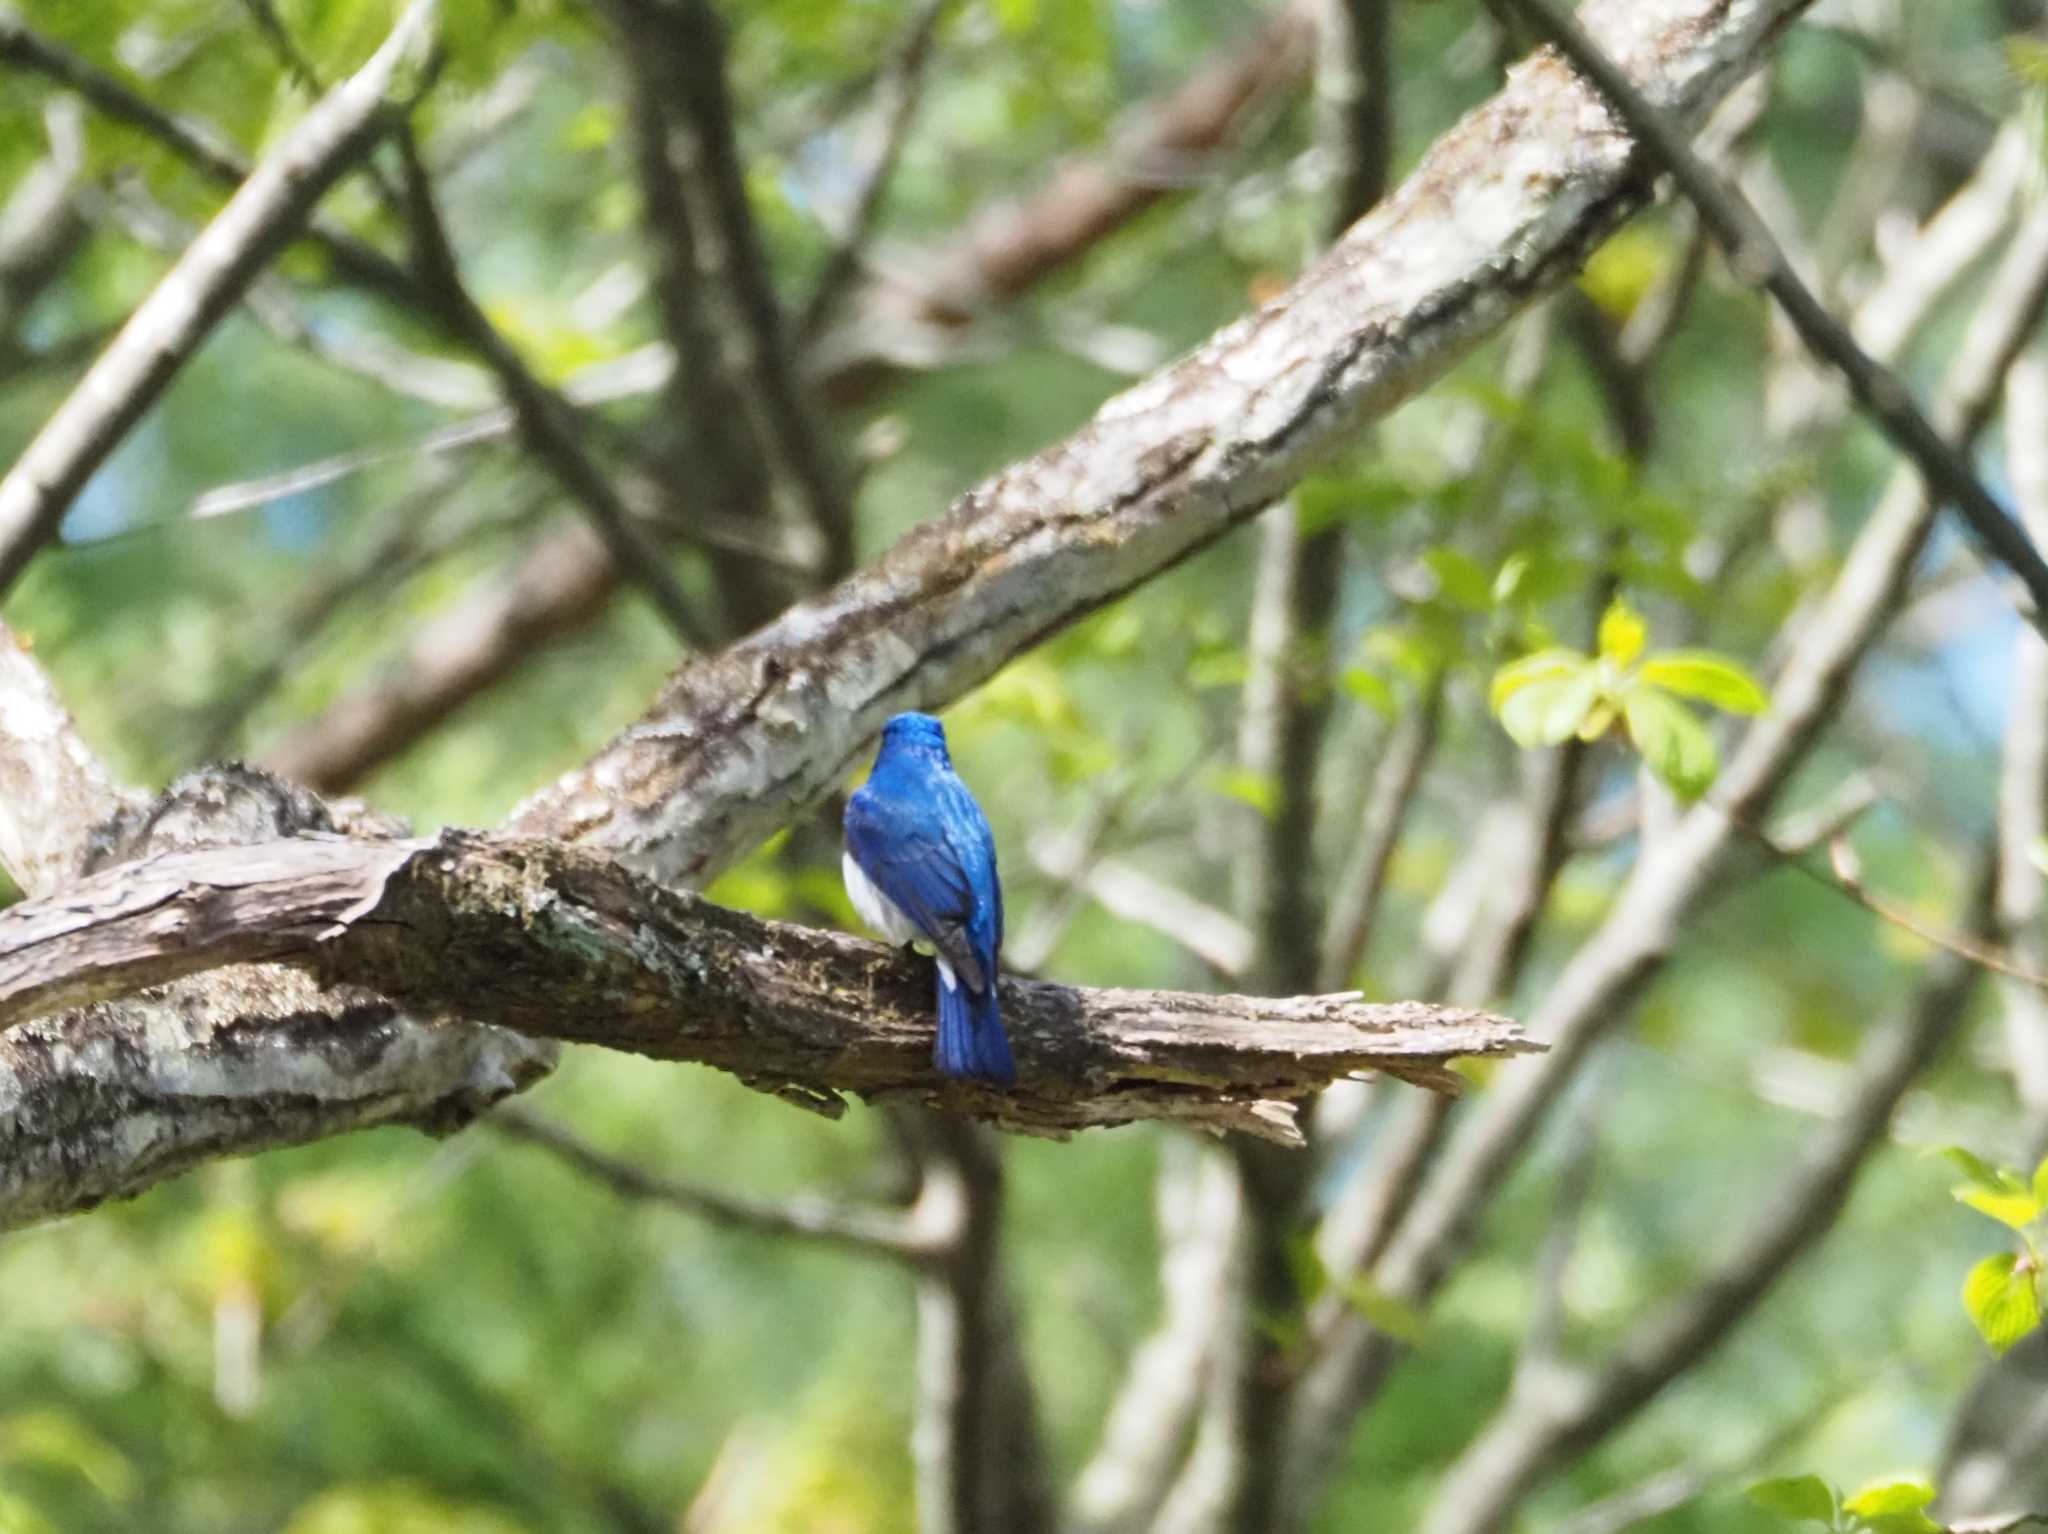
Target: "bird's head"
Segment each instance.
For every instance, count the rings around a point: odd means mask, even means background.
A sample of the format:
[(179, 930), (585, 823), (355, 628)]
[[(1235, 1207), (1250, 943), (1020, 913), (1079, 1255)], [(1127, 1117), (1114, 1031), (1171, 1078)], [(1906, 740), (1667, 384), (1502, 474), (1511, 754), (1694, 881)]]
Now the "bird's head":
[(882, 734), (882, 751), (924, 751), (935, 753), (941, 760), (949, 760), (943, 724), (933, 715), (916, 712), (904, 712), (891, 717), (885, 725)]

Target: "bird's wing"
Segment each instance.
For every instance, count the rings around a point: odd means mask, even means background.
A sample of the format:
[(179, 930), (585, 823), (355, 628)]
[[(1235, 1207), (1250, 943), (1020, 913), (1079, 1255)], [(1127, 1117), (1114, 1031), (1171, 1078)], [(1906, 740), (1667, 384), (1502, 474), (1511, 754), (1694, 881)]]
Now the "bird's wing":
[(969, 930), (976, 904), (972, 875), (955, 850), (940, 807), (917, 805), (864, 788), (849, 800), (845, 819), (846, 847), (871, 882), (915, 922), (968, 988), (978, 992), (987, 986), (987, 973)]

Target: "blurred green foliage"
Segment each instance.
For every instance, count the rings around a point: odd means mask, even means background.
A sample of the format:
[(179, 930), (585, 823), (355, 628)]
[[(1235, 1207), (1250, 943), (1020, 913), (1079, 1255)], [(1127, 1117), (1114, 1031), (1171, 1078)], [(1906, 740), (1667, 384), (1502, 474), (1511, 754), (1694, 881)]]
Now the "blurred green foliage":
[[(229, 1165), (0, 1245), (0, 1529), (9, 1534), (509, 1534), (673, 1528), (709, 1484), (720, 1529), (876, 1534), (908, 1528), (915, 1323), (908, 1282), (893, 1269), (624, 1202), (538, 1153), (474, 1130), (442, 1144), (396, 1129)], [(1761, 452), (1766, 321), (1753, 299), (1717, 275), (1704, 282), (1654, 381), (1663, 430), (1644, 463), (1618, 450), (1595, 374), (1559, 339), (1526, 392), (1501, 386), (1503, 345), (1488, 346), (1300, 491), (1303, 523), (1356, 534), (1330, 653), (1336, 680), (1317, 879), (1334, 876), (1386, 733), (1430, 686), (1446, 688), (1442, 747), (1398, 856), (1361, 989), (1398, 994), (1430, 900), (1518, 763), (1487, 702), (1525, 745), (1624, 726), (1649, 768), (1687, 795), (1711, 779), (1720, 727), (1680, 700), (1749, 711), (1776, 632), (1832, 571), (1753, 548), (1703, 584), (1688, 551), (1745, 537), (1758, 506), (1796, 485), (1816, 494), (1837, 551), (1890, 468), (1863, 433), (1794, 456)], [(296, 658), (234, 739), (253, 752), (391, 661), (401, 638), (504, 563), (558, 507), (544, 480), (502, 443), (450, 454), (425, 498), (413, 443), (460, 416), (273, 339), (244, 313), (226, 324), (99, 477), (6, 608), (124, 775), (154, 785), (190, 765), (230, 700), (287, 644)], [(1563, 1347), (1589, 1358), (1644, 1308), (1682, 1288), (1774, 1187), (1813, 1118), (1801, 1081), (1836, 1070), (1906, 987), (1920, 954), (1808, 879), (1771, 871), (1703, 913), (1607, 1064), (1601, 1179), (1574, 1260)], [(1046, 643), (948, 712), (957, 757), (995, 821), (1015, 935), (1058, 910), (1066, 891), (1032, 860), (1033, 832), (1082, 826), (1115, 799), (1118, 857), (1221, 902), (1233, 826), (1272, 805), (1275, 786), (1232, 765), (1253, 541), (1240, 532)], [(860, 483), (860, 549), (878, 552), (979, 476), (1071, 429), (1125, 380), (1067, 340), (1069, 324), (1133, 326), (1168, 356), (1244, 310), (1256, 286), (1301, 264), (1320, 225), (1305, 101), (1277, 102), (1231, 159), (995, 323), (989, 352), (899, 383), (844, 425), (891, 427)], [(1761, 1424), (1796, 1422), (1787, 1457), (1853, 1476), (1936, 1454), (1942, 1419), (1982, 1356), (1955, 1319), (1952, 1276), (1981, 1251), (1981, 1231), (1910, 1154), (1881, 1154), (1833, 1241), (1704, 1370), (1531, 1501), (1533, 1527), (1680, 1459), (1748, 1452)], [(472, 285), (542, 375), (561, 379), (658, 338), (652, 299), (605, 284), (644, 257), (615, 61), (590, 9), (558, 0), (450, 0), (447, 71), (420, 116)], [(986, 0), (950, 22), (888, 206), (889, 241), (935, 239), (1106, 140), (1118, 115), (1243, 31), (1237, 6)], [(1063, 1473), (1085, 1460), (1126, 1360), (1157, 1312), (1153, 1129), (1010, 1145), (1007, 1230), (1047, 1435)], [(2009, 620), (1989, 603), (1973, 625), (1881, 653), (1865, 696), (1792, 791), (1799, 804), (1881, 752), (1897, 797), (1857, 833), (1868, 881), (1936, 912), (1954, 910), (1967, 847), (1986, 826)], [(1482, 1247), (1423, 1319), (1362, 1288), (1344, 1297), (1416, 1345), (1349, 1457), (1319, 1528), (1402, 1528), (1501, 1395), (1535, 1302), (1528, 1276), (1550, 1218), (1557, 1148), (1544, 1142), (1494, 1207)], [(471, 705), (363, 788), (419, 825), (487, 824), (638, 713), (675, 659), (665, 629), (629, 600)], [(862, 93), (911, 8), (897, 0), (754, 0), (729, 4), (749, 185), (785, 294), (801, 296), (832, 245), (816, 208), (842, 190)], [(901, 1172), (875, 1113), (826, 1125), (707, 1071), (578, 1054), (534, 1103), (636, 1159), (744, 1190), (888, 1198)], [(27, 0), (27, 21), (254, 155), (308, 100), (246, 7), (207, 0)], [(31, 357), (0, 379), (0, 458), (11, 457), (78, 375), (64, 344), (117, 325), (167, 263), (109, 213), (19, 327)], [(1841, 179), (1866, 66), (1838, 38), (1802, 30), (1786, 41), (1757, 144), (1809, 215)], [(1404, 165), (1497, 79), (1478, 6), (1398, 5), (1398, 163)], [(1213, 977), (1166, 935), (1083, 904), (1043, 967), (1074, 982), (1206, 987)], [(1959, 0), (1908, 36), (1920, 68), (1961, 72), (1995, 113), (2039, 92), (2035, 52), (2006, 53), (1999, 5)], [(197, 224), (223, 193), (132, 129), (86, 114), (84, 176)], [(1901, 1136), (2015, 1147), (2007, 1080), (1967, 1051), (1935, 1071)], [(850, 923), (831, 853), (802, 863), (792, 837), (729, 870), (710, 893), (765, 913)], [(1511, 1007), (1527, 1010), (1620, 887), (1627, 849), (1593, 844), (1565, 872)], [(276, 15), (323, 80), (360, 62), (395, 14), (391, 0), (277, 0)], [(1683, 229), (1653, 211), (1595, 257), (1582, 291), (1618, 320), (1683, 259)], [(309, 327), (438, 352), (425, 327), (328, 282), (318, 254), (299, 249), (281, 267)], [(294, 597), (414, 523), (431, 550), (354, 591), (319, 633), (299, 632)], [(390, 457), (262, 508), (193, 521), (205, 491), (347, 452)], [(41, 85), (0, 74), (0, 189), (47, 152)], [(1875, 1531), (1915, 1512), (1793, 1481), (1759, 1500), (1785, 1515)], [(1754, 1527), (1736, 1480), (1654, 1523), (1662, 1534)], [(396, 251), (397, 227), (361, 176), (329, 197), (328, 214)], [(1965, 303), (1944, 306), (1907, 366), (1918, 383), (1955, 340)], [(599, 441), (625, 436), (659, 407), (641, 397), (595, 411)], [(1634, 757), (1603, 751), (1598, 798), (1626, 795)], [(1930, 161), (1908, 198), (1930, 206), (1956, 172)], [(1593, 633), (1603, 581), (1624, 593)], [(1375, 1154), (1383, 1105), (1353, 1159)]]

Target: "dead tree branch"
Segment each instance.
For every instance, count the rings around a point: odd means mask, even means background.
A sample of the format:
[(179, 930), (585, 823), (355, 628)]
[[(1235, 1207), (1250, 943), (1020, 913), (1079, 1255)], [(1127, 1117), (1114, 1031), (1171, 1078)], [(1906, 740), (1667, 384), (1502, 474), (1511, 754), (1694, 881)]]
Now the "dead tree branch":
[(929, 969), (875, 943), (756, 919), (656, 886), (601, 857), (557, 846), (448, 833), (434, 840), (299, 839), (168, 854), (120, 865), (61, 892), (0, 912), (0, 1029), (230, 964), (266, 962), (299, 966), (327, 983), (366, 986), (422, 1014), (488, 1021), (537, 1037), (606, 1045), (654, 1057), (715, 1064), (772, 1089), (789, 1086), (833, 1113), (841, 1089), (884, 1100), (933, 1096), (976, 1107), (1020, 1128), (1058, 1131), (1155, 1116), (1294, 1139), (1286, 1102), (1343, 1073), (1377, 1069), (1441, 1091), (1457, 1089), (1447, 1063), (1462, 1054), (1513, 1053), (1525, 1047), (1514, 1025), (1483, 1013), (1405, 1003), (1373, 1006), (1346, 996), (1277, 999), (1071, 988), (1019, 980), (1005, 984), (1005, 1017), (1019, 1053), (1023, 1087), (1011, 1095), (947, 1088), (930, 1066)]

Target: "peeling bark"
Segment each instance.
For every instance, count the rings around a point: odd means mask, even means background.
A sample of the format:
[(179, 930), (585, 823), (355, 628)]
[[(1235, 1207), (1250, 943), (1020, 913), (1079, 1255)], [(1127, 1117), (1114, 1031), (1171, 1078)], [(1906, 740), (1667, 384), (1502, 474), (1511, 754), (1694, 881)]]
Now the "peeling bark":
[(110, 869), (59, 895), (0, 912), (0, 1029), (65, 1008), (87, 1007), (227, 964), (284, 963), (321, 981), (427, 1016), (487, 1021), (537, 1039), (581, 1042), (728, 1069), (751, 1084), (835, 1113), (841, 1091), (880, 1101), (931, 1101), (1038, 1133), (1157, 1117), (1293, 1140), (1292, 1101), (1347, 1073), (1373, 1069), (1437, 1090), (1456, 1090), (1450, 1060), (1526, 1049), (1514, 1024), (1483, 1013), (1413, 1004), (1368, 1005), (1345, 996), (1273, 999), (1004, 982), (1003, 1000), (1022, 1080), (1009, 1094), (937, 1076), (930, 1062), (932, 974), (926, 961), (840, 934), (765, 921), (657, 886), (599, 856), (545, 843), (511, 843), (451, 832), (436, 839), (376, 842), (314, 837), (163, 855)]

